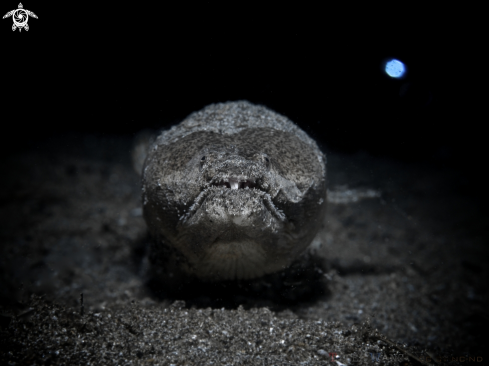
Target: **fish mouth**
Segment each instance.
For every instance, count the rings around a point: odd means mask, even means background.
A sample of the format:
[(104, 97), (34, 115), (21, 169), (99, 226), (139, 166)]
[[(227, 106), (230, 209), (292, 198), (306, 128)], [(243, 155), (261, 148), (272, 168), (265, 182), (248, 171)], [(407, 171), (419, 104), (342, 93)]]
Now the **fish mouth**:
[(252, 189), (256, 188), (261, 189), (256, 182), (256, 179), (251, 178), (245, 179), (247, 178), (231, 177), (225, 177), (223, 178), (214, 179), (210, 182), (210, 186), (222, 187), (235, 190), (240, 189)]
[(212, 179), (204, 186), (196, 198), (188, 211), (181, 219), (184, 224), (187, 222), (202, 205), (209, 196), (214, 195), (225, 196), (234, 195), (238, 195), (242, 192), (248, 192), (252, 191), (254, 196), (259, 196), (266, 209), (277, 219), (282, 222), (286, 219), (285, 214), (275, 204), (269, 194), (260, 183), (260, 178), (252, 178), (233, 176), (220, 176)]

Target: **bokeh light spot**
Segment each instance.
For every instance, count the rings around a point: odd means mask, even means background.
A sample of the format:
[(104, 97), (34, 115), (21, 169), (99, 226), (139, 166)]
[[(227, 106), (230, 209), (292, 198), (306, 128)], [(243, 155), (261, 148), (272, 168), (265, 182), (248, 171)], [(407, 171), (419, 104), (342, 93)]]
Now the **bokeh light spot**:
[(396, 78), (401, 78), (405, 75), (406, 69), (404, 64), (400, 61), (395, 59), (391, 59), (385, 63), (385, 67), (384, 69), (387, 74), (391, 77)]

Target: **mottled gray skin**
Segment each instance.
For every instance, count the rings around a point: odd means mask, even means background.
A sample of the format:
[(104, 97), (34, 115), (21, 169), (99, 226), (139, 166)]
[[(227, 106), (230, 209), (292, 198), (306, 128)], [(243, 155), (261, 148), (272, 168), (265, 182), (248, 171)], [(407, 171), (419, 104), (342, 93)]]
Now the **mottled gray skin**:
[(254, 278), (286, 268), (311, 242), (323, 221), (326, 205), (326, 158), (313, 140), (290, 120), (264, 107), (251, 104), (245, 101), (239, 101), (211, 105), (190, 115), (181, 123), (162, 133), (149, 145), (148, 152), (142, 171), (143, 214), (154, 240), (150, 250), (150, 260), (154, 274), (178, 279), (182, 275), (209, 281)]

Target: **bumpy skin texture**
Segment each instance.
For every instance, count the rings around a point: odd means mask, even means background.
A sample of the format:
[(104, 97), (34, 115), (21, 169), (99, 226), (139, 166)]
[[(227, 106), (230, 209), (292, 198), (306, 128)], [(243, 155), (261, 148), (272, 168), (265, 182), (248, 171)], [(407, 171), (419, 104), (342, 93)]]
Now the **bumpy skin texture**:
[(311, 138), (288, 119), (262, 106), (241, 101), (210, 105), (186, 118), (183, 122), (160, 134), (149, 148), (142, 173), (143, 207), (144, 216), (154, 240), (149, 254), (154, 273), (176, 279), (183, 275), (209, 281), (254, 278), (286, 268), (309, 245), (323, 221), (326, 205), (326, 158)]

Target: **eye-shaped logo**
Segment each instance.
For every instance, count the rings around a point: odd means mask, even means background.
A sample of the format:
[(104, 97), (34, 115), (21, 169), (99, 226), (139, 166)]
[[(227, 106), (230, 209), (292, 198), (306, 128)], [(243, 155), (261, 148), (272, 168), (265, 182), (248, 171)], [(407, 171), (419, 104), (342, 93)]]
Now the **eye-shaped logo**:
[(20, 32), (23, 27), (27, 32), (29, 29), (29, 27), (27, 23), (28, 21), (29, 16), (33, 17), (37, 19), (38, 17), (32, 12), (23, 8), (23, 4), (19, 3), (18, 8), (13, 10), (9, 12), (5, 15), (4, 14), (3, 19), (12, 16), (14, 25), (13, 23), (12, 30), (14, 31), (18, 28)]

